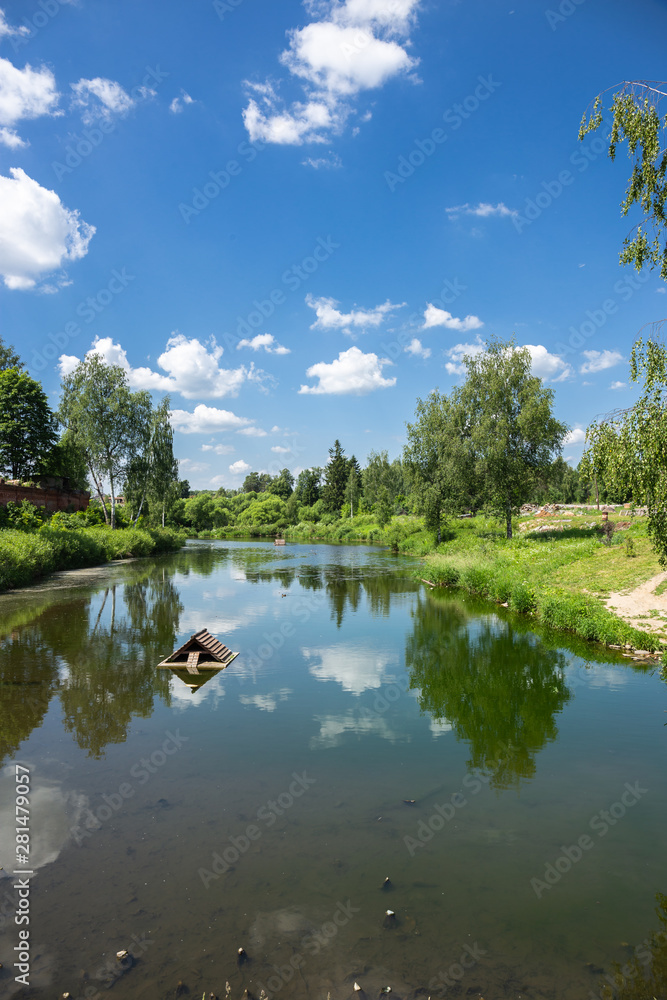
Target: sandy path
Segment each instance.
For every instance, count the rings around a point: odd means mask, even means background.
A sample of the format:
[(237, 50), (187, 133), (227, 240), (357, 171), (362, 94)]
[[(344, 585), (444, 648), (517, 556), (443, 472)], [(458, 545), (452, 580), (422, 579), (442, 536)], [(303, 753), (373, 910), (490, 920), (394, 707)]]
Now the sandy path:
[[(644, 631), (661, 632), (667, 631), (667, 591), (658, 596), (654, 594), (655, 589), (667, 579), (667, 572), (661, 572), (628, 593), (611, 593), (606, 602), (606, 607), (633, 626)], [(643, 618), (638, 616), (649, 615), (652, 610), (659, 613), (651, 618)]]

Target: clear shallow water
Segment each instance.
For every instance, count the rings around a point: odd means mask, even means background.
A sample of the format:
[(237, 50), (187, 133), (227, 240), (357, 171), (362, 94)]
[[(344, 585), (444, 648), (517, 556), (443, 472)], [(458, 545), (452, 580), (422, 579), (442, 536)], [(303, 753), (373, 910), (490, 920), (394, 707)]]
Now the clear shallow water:
[[(125, 997), (175, 997), (179, 982), (194, 995), (266, 991), (271, 996), (348, 998), (355, 978), (370, 997), (391, 984), (394, 996), (585, 997), (598, 990), (601, 975), (659, 927), (655, 895), (667, 887), (664, 841), (665, 686), (658, 672), (552, 634), (540, 635), (484, 604), (427, 593), (412, 580), (412, 563), (371, 547), (287, 546), (283, 551), (265, 543), (196, 543), (173, 557), (81, 574), (0, 599), (0, 830), (0, 962), (0, 989), (18, 990), (11, 967), (19, 930), (14, 924), (14, 761), (31, 769), (31, 985), (35, 996), (94, 996), (108, 988)], [(202, 626), (241, 654), (194, 693), (181, 680), (154, 665)], [(133, 968), (119, 976), (114, 954), (125, 947), (136, 956)], [(386, 908), (396, 911), (397, 926), (383, 927)], [(242, 945), (251, 960), (239, 968), (235, 952)], [(393, 890), (379, 888), (389, 874)]]

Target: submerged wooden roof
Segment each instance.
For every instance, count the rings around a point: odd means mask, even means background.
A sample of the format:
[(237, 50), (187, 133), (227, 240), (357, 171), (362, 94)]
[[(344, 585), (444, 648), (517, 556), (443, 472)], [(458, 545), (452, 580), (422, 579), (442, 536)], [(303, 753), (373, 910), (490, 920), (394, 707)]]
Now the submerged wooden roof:
[(173, 652), (157, 666), (161, 668), (177, 668), (186, 669), (189, 674), (198, 674), (200, 668), (218, 670), (228, 665), (238, 654), (231, 651), (205, 629), (193, 634), (184, 644)]

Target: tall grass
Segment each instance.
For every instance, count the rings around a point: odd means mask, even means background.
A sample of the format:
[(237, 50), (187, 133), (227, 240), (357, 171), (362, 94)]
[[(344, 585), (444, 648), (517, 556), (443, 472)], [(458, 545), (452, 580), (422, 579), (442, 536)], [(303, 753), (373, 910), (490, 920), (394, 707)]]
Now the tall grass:
[(63, 530), (45, 525), (37, 531), (0, 530), (0, 591), (23, 586), (53, 571), (85, 567), (103, 564), (115, 559), (159, 554), (178, 550), (184, 543), (184, 536), (170, 529), (120, 529), (112, 531), (104, 526), (74, 530)]

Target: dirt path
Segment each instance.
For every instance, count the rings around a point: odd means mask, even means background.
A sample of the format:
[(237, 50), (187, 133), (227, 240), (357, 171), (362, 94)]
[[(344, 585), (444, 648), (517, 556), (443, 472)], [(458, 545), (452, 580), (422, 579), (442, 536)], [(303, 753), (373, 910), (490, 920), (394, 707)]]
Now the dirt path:
[(632, 591), (625, 593), (611, 593), (606, 602), (606, 607), (611, 610), (634, 627), (650, 632), (667, 633), (667, 591), (658, 596), (654, 594), (655, 589), (667, 579), (667, 572), (662, 572), (651, 578)]

